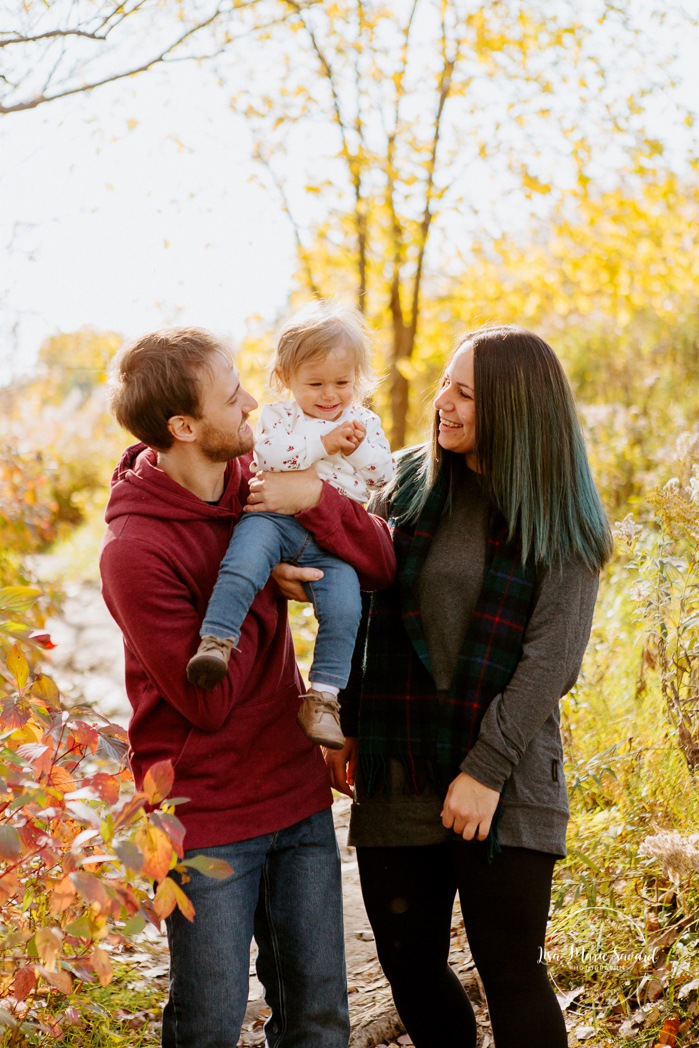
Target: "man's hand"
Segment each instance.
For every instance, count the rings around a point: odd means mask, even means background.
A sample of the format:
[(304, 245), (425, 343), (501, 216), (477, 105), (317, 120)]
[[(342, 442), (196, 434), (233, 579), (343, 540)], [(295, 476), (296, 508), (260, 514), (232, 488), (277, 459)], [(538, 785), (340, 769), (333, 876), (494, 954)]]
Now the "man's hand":
[(357, 738), (347, 737), (343, 749), (339, 750), (322, 749), (323, 754), (329, 774), (331, 787), (353, 799), (353, 788), (355, 784), (355, 775), (358, 752), (358, 742)]
[(500, 795), (497, 791), (487, 787), (462, 771), (450, 784), (441, 814), (442, 824), (448, 829), (452, 829), (466, 840), (476, 839), (481, 841), (487, 838)]
[(327, 434), (321, 438), (326, 451), (330, 455), (339, 453), (346, 455), (353, 453), (366, 436), (366, 430), (363, 424), (357, 420), (349, 420), (336, 427)]
[(282, 562), (275, 567), (271, 574), (281, 593), (286, 599), (306, 603), (309, 599), (301, 583), (317, 581), (322, 578), (324, 573), (320, 569), (309, 567), (303, 567), (288, 563)]
[(264, 511), (287, 515), (293, 515), (312, 508), (320, 502), (323, 490), (323, 483), (313, 467), (304, 470), (283, 472), (260, 471), (249, 481), (250, 492), (244, 512), (257, 512)]

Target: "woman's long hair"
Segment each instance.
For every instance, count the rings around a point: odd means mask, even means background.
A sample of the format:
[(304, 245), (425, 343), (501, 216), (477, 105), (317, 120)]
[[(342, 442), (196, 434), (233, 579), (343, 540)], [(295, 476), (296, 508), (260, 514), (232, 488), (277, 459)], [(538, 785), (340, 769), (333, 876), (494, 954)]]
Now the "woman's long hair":
[[(591, 474), (574, 397), (557, 355), (544, 340), (530, 332), (514, 326), (480, 328), (461, 339), (455, 350), (473, 347), (476, 425), (475, 451), (483, 489), (490, 503), (500, 511), (509, 526), (510, 537), (520, 535), (523, 563), (530, 559), (543, 568), (579, 559), (592, 570), (599, 570), (611, 556), (613, 539)], [(397, 482), (415, 470), (420, 480), (403, 516), (407, 520), (416, 520), (437, 477), (446, 472), (451, 497), (463, 468), (463, 456), (439, 447), (439, 413), (435, 412), (431, 441), (399, 463)]]

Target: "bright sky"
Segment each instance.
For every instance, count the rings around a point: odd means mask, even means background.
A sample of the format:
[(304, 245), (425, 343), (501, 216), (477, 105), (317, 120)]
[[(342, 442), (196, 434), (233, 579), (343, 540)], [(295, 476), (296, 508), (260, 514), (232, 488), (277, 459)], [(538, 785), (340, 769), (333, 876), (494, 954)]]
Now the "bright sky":
[(290, 228), (273, 193), (251, 182), (250, 139), (244, 122), (228, 109), (225, 94), (201, 67), (179, 65), (175, 75), (157, 72), (0, 120), (0, 244), (3, 248), (0, 275), (0, 382), (30, 369), (44, 337), (86, 325), (122, 332), (129, 337), (161, 325), (192, 323), (238, 339), (245, 333), (246, 318), (259, 314), (271, 320), (285, 307), (294, 266), (294, 245)]
[[(176, 64), (93, 92), (0, 119), (0, 384), (31, 369), (43, 339), (60, 331), (73, 331), (85, 325), (133, 336), (158, 326), (187, 323), (205, 326), (236, 340), (244, 335), (248, 318), (260, 316), (271, 322), (285, 311), (295, 264), (293, 235), (274, 191), (254, 183), (250, 136), (245, 121), (230, 110), (227, 95), (206, 66)], [(699, 98), (699, 62), (689, 39), (679, 65), (688, 97)], [(292, 157), (287, 174), (293, 179), (299, 175)], [(327, 151), (315, 140), (312, 155)], [(664, 119), (659, 99), (656, 120)]]

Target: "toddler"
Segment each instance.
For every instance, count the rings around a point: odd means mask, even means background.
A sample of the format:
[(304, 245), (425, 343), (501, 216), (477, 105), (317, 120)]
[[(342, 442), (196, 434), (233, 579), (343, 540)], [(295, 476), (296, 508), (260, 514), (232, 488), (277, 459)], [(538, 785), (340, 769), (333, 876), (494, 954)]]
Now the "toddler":
[[(379, 418), (360, 403), (371, 379), (367, 326), (358, 310), (322, 303), (293, 317), (280, 334), (271, 380), (276, 389), (291, 392), (292, 399), (266, 406), (261, 413), (255, 445), (254, 470), (276, 471), (301, 470), (313, 465), (320, 477), (357, 501), (365, 502), (372, 491), (392, 479), (395, 466)], [(347, 683), (361, 611), (359, 584), (354, 568), (318, 546), (308, 531), (292, 516), (261, 512), (243, 515), (237, 522), (200, 630), (201, 644), (186, 668), (189, 681), (202, 688), (212, 687), (225, 676), (231, 650), (237, 646), (242, 624), (256, 593), (263, 587), (275, 565), (281, 561), (320, 568), (324, 574), (321, 580), (302, 584), (314, 606), (318, 629), (308, 687), (297, 720), (311, 741), (336, 750), (345, 744), (339, 721), (338, 693)]]

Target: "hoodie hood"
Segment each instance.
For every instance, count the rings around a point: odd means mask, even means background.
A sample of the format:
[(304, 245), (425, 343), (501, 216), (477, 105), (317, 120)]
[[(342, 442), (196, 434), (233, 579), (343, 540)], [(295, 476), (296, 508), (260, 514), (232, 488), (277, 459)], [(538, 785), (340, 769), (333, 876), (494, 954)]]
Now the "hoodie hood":
[(247, 498), (250, 455), (230, 461), (226, 466), (223, 495), (216, 506), (208, 503), (177, 483), (157, 467), (157, 453), (141, 442), (126, 448), (112, 476), (110, 494), (104, 518), (108, 524), (125, 515), (132, 515), (183, 522), (238, 517)]

